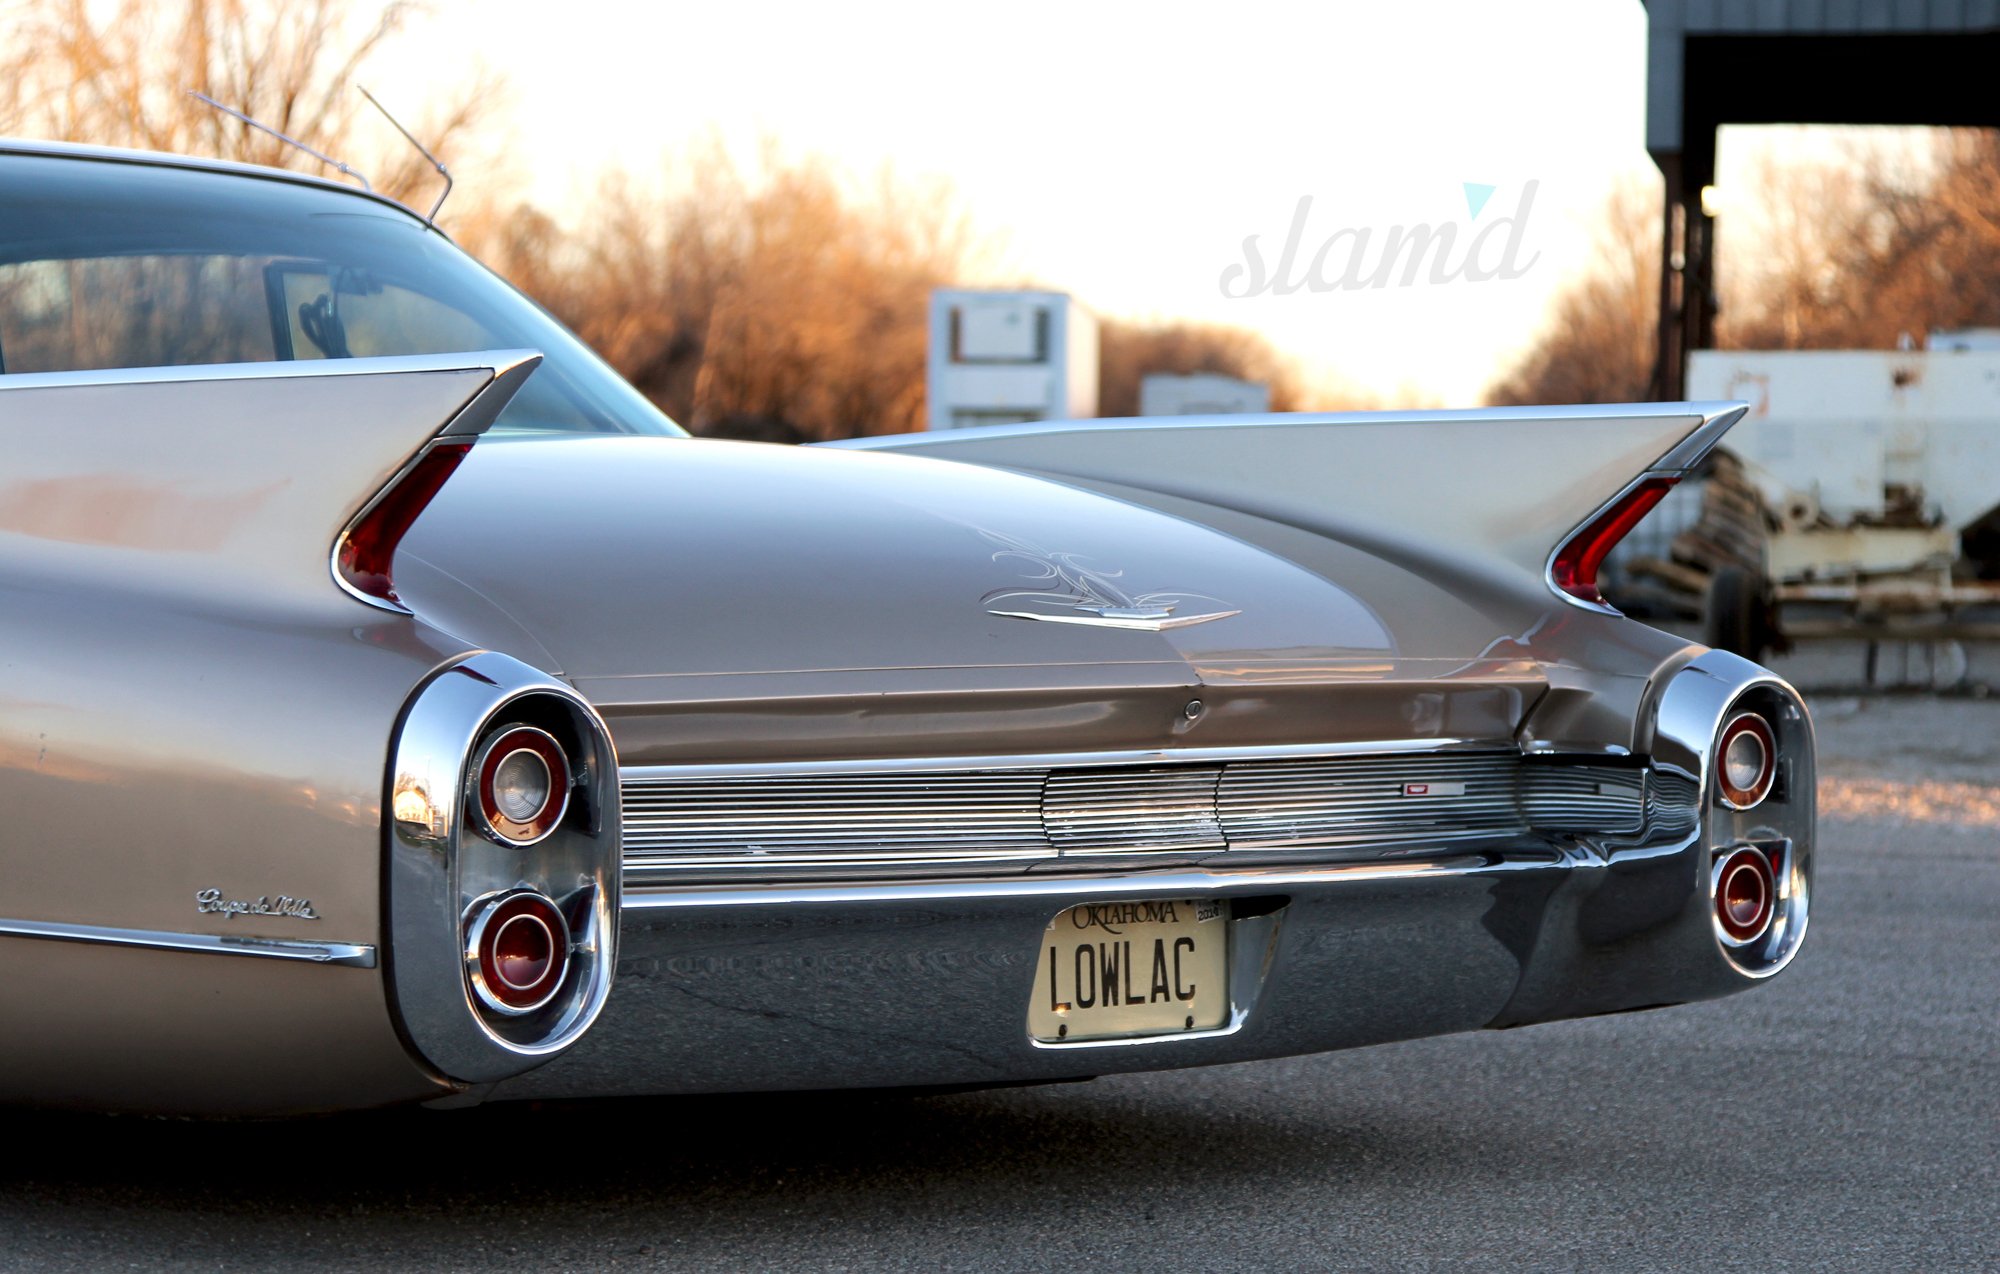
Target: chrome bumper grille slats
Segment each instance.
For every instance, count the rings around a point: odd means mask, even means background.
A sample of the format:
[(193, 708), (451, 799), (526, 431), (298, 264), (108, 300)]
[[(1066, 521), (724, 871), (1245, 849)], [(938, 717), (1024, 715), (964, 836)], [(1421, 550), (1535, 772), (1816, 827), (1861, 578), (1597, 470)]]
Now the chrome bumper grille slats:
[(1248, 763), (1229, 767), (1220, 785), (1219, 804), (1222, 821), (1232, 847), (1258, 848), (1479, 839), (1523, 834), (1529, 829), (1516, 801), (1522, 760), (1515, 754), (1417, 757), (1356, 757), (1337, 760)]
[(1053, 857), (1038, 810), (1045, 775), (1038, 771), (970, 773), (666, 780), (624, 778), (622, 786), (626, 866), (711, 866), (733, 863), (825, 862), (851, 859), (883, 861)]
[(1633, 766), (1523, 758), (1519, 753), (1466, 751), (1241, 759), (1158, 764), (902, 769), (678, 774), (672, 768), (627, 771), (622, 782), (624, 852), (628, 883), (670, 879), (690, 871), (795, 867), (854, 868), (996, 863), (1133, 854), (1196, 855), (1250, 851), (1365, 851), (1500, 840), (1541, 832), (1622, 836), (1694, 826), (1696, 788)]
[(1632, 834), (1640, 830), (1645, 819), (1647, 772), (1600, 767), (1538, 766), (1526, 772), (1522, 790), (1522, 807), (1533, 827), (1553, 831), (1589, 831), (1604, 834)]
[(1693, 780), (1676, 775), (1653, 772), (1647, 776), (1643, 826), (1660, 839), (1676, 839), (1691, 835), (1698, 829), (1700, 821), (1700, 785)]
[(1220, 766), (1177, 766), (1124, 771), (1055, 772), (1048, 775), (1042, 799), (1042, 820), (1048, 840), (1064, 853), (1148, 852), (1218, 850), (1227, 847), (1217, 813), (1216, 787), (1224, 771)]

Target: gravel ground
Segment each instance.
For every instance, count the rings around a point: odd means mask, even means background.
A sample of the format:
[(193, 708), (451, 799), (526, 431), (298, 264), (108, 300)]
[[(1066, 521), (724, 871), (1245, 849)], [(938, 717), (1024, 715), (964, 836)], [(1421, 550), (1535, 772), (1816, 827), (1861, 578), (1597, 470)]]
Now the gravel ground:
[(8, 1268), (1034, 1270), (1060, 1265), (1107, 1269), (1991, 1269), (2000, 1261), (2000, 739), (2000, 700), (1819, 696), (1814, 702), (1826, 779), (1814, 931), (1795, 967), (1766, 987), (1724, 1002), (1194, 1072), (1108, 1078), (1081, 1085), (942, 1096), (811, 1095), (425, 1111), (291, 1123), (195, 1124), (12, 1112), (0, 1118), (0, 1265)]
[(1815, 698), (1811, 707), (1821, 755), (1821, 814), (1862, 818), (1878, 815), (1944, 831), (2000, 831), (2000, 701), (1906, 696), (1885, 697), (1823, 696)]

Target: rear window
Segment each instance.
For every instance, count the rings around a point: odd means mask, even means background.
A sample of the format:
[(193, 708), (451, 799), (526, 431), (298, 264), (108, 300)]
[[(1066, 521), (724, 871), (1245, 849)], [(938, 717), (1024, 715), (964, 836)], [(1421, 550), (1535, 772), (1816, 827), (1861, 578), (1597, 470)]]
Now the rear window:
[(375, 201), (333, 189), (263, 178), (116, 161), (0, 153), (0, 374), (482, 352), (521, 348), (541, 350), (545, 362), (506, 408), (495, 428), (517, 431), (679, 433), (678, 429), (551, 317), (413, 217)]

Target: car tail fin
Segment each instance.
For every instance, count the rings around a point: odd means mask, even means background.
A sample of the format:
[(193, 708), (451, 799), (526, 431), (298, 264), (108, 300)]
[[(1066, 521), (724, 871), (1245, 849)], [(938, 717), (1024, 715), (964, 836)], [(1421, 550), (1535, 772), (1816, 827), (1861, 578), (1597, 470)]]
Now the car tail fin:
[(541, 359), (530, 351), (0, 376), (0, 567), (48, 568), (131, 587), (283, 597), (337, 597), (336, 585), (370, 604), (400, 610), (388, 571), (396, 543), (476, 435), (486, 430)]
[(1448, 412), (1313, 414), (1062, 422), (874, 438), (827, 445), (893, 450), (1020, 470), (1139, 498), (1152, 493), (1240, 512), (1326, 535), (1410, 565), (1471, 576), (1518, 569), (1575, 604), (1606, 610), (1593, 576), (1604, 555), (1675, 482), (1697, 464), (1748, 408), (1738, 403), (1673, 403), (1589, 407), (1505, 408)]

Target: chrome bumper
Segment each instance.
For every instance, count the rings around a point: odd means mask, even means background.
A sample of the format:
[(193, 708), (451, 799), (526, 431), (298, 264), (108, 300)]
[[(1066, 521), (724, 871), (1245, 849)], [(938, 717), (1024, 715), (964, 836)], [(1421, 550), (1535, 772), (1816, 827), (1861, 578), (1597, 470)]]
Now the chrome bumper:
[[(1651, 764), (1699, 790), (1699, 820), (1655, 819), (1639, 837), (1548, 834), (1486, 848), (1356, 862), (1229, 865), (873, 883), (626, 888), (615, 987), (598, 1023), (568, 1054), (474, 1096), (551, 1097), (1028, 1082), (1303, 1054), (1486, 1027), (1504, 1027), (1701, 1000), (1749, 987), (1787, 967), (1804, 937), (1811, 892), (1815, 779), (1810, 722), (1795, 692), (1751, 663), (1707, 651), (1665, 679), (1649, 725)], [(1185, 898), (1230, 900), (1230, 1014), (1219, 1029), (1131, 1040), (1044, 1043), (1030, 1038), (1026, 1020), (1047, 925), (1066, 908), (1095, 902)], [(1761, 705), (1777, 725), (1785, 794), (1746, 812), (1720, 802), (1712, 784), (1713, 748), (1725, 716), (1741, 704)], [(1718, 854), (1756, 845), (1784, 867), (1776, 886), (1778, 919), (1755, 943), (1724, 943), (1718, 935), (1715, 877)]]
[[(1751, 984), (1715, 951), (1701, 877), (1707, 854), (1698, 840), (1614, 860), (1583, 852), (1526, 859), (1475, 856), (1390, 864), (809, 888), (679, 890), (626, 894), (616, 989), (597, 1026), (569, 1055), (493, 1089), (494, 1098), (1006, 1083), (1241, 1061), (1713, 997)], [(1230, 898), (1232, 1016), (1224, 1028), (1198, 1035), (1052, 1045), (1030, 1040), (1025, 1021), (1046, 925), (1067, 906), (1125, 898)]]

